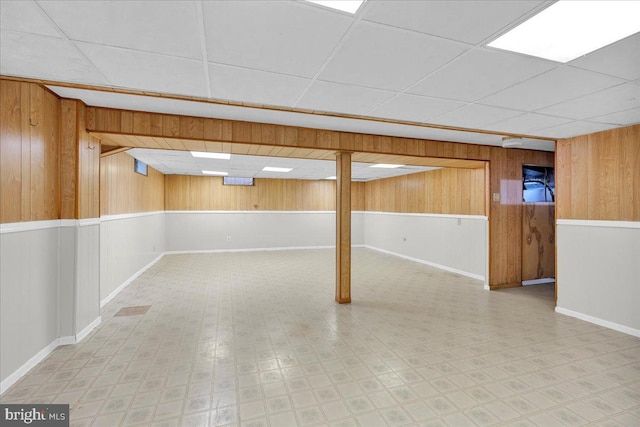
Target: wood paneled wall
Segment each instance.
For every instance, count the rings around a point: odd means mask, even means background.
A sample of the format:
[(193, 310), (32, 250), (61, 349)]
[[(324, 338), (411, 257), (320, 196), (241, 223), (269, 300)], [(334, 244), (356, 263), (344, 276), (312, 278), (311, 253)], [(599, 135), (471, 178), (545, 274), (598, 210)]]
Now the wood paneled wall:
[[(255, 179), (254, 186), (225, 186), (222, 182), (222, 177), (205, 177), (181, 175), (165, 175), (165, 210), (228, 210), (251, 211), (273, 210), (292, 211), (312, 211), (335, 210), (335, 181), (325, 181), (272, 179)], [(364, 183), (353, 182), (352, 187), (352, 210), (364, 210)]]
[(59, 141), (60, 103), (57, 97), (42, 87), (34, 84), (0, 80), (0, 222), (4, 223), (58, 219), (60, 211)]
[(605, 220), (624, 221), (640, 221), (640, 124), (563, 140), (557, 142), (556, 190), (557, 218), (564, 219)]
[(522, 208), (522, 164), (549, 166), (554, 165), (554, 153), (529, 150), (509, 149), (491, 146), (353, 133), (279, 125), (129, 111), (95, 107), (87, 108), (87, 126), (90, 131), (121, 134), (152, 136), (221, 142), (247, 143), (277, 146), (416, 156), (479, 160), (490, 161), (489, 193), (500, 193), (500, 201), (490, 201), (490, 285), (515, 284), (521, 282)]
[(392, 178), (376, 180), (365, 183), (365, 205), (367, 211), (372, 211), (412, 213), (460, 214), (469, 215), (485, 215), (485, 169), (460, 169), (446, 168)]
[(163, 211), (165, 204), (165, 175), (148, 166), (148, 175), (144, 176), (134, 172), (134, 158), (124, 152), (100, 158), (100, 215), (110, 215), (156, 211)]

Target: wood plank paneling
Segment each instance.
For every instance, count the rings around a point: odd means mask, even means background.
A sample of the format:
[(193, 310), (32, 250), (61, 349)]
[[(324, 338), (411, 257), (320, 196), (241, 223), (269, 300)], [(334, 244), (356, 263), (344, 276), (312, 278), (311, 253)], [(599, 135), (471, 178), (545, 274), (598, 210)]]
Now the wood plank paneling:
[(523, 205), (522, 230), (523, 235), (522, 254), (522, 280), (524, 281), (545, 278), (551, 278), (555, 277), (555, 204), (551, 203), (527, 203)]
[(335, 301), (342, 304), (351, 302), (351, 193), (351, 153), (336, 153), (336, 223), (336, 282)]
[(59, 142), (60, 101), (57, 97), (39, 85), (0, 80), (0, 222), (4, 223), (58, 219), (60, 211)]
[[(323, 181), (280, 179), (255, 179), (254, 186), (225, 186), (222, 182), (222, 177), (209, 177), (178, 175), (165, 175), (165, 204), (166, 210), (216, 210), (259, 211), (266, 210), (295, 211), (335, 211), (335, 197), (336, 185), (335, 181)], [(360, 211), (364, 210), (365, 188), (364, 183), (358, 182), (352, 182), (352, 210)]]
[(134, 158), (125, 153), (120, 153), (109, 156), (103, 157), (100, 160), (100, 215), (111, 215), (164, 210), (165, 200), (165, 182), (164, 175), (151, 167), (148, 167), (148, 175), (144, 176), (134, 172)]
[(98, 218), (100, 215), (100, 157), (101, 151), (99, 139), (91, 135), (86, 131), (85, 118), (85, 104), (78, 102), (77, 136), (78, 142), (78, 184), (77, 188), (78, 208), (78, 218)]
[(640, 221), (640, 125), (626, 127), (558, 141), (557, 146), (558, 167), (556, 171), (557, 204), (558, 218), (563, 219), (605, 220), (624, 221)]
[(476, 215), (485, 215), (485, 185), (484, 181), (485, 169), (461, 169), (447, 168), (396, 177), (365, 182), (365, 210), (370, 211), (409, 213), (426, 213)]
[[(491, 201), (489, 210), (490, 270), (490, 286), (521, 283), (521, 271), (522, 217), (521, 194), (522, 164), (533, 164), (551, 167), (554, 163), (554, 153), (489, 146), (381, 136), (302, 128), (280, 125), (255, 124), (217, 119), (204, 119), (204, 129), (219, 125), (224, 130), (215, 138), (209, 138), (206, 134), (204, 139), (220, 143), (257, 144), (310, 149), (337, 150), (406, 156), (450, 158), (462, 160), (480, 160), (489, 161), (490, 193), (500, 193), (501, 201)], [(124, 134), (120, 121), (122, 111), (91, 106), (87, 111), (88, 129), (92, 132), (101, 132), (113, 134)], [(176, 129), (163, 129), (162, 134), (182, 138), (179, 133), (170, 133)], [(137, 136), (154, 136), (141, 133)], [(302, 132), (305, 138), (298, 138)]]

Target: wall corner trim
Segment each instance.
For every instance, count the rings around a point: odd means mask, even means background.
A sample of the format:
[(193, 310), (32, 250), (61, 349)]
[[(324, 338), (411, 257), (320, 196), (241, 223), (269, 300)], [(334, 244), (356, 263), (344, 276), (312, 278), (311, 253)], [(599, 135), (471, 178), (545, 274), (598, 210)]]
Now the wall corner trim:
[[(485, 277), (480, 275), (464, 271), (443, 265), (408, 256), (378, 248), (368, 245), (364, 245), (365, 248), (377, 251), (383, 253), (395, 256), (415, 262), (426, 265), (446, 271), (457, 274), (485, 282)], [(486, 290), (486, 284), (484, 284)]]
[(572, 317), (591, 323), (621, 332), (630, 335), (640, 338), (640, 330), (616, 323), (581, 313), (557, 306), (556, 305), (555, 310), (558, 313)]
[(153, 260), (135, 273), (128, 279), (115, 289), (110, 294), (100, 301), (100, 308), (102, 308), (113, 299), (124, 289), (142, 274), (151, 267), (163, 257), (167, 252), (164, 252), (159, 255)]

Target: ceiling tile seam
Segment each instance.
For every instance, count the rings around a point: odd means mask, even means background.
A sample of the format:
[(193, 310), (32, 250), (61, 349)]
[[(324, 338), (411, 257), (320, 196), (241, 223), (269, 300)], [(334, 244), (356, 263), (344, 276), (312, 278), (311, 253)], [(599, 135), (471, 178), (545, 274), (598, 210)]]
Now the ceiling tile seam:
[(0, 28), (0, 32), (5, 33), (23, 34), (37, 37), (42, 38), (46, 38), (54, 40), (65, 40), (64, 36), (60, 35), (60, 36), (47, 35), (28, 31), (24, 31), (16, 29)]
[(198, 33), (200, 41), (200, 45), (204, 72), (205, 81), (205, 85), (207, 89), (207, 98), (212, 98), (212, 89), (208, 63), (206, 40), (206, 30), (204, 22), (204, 17), (201, 0), (196, 0), (195, 3), (196, 12), (196, 16), (198, 20)]
[[(530, 111), (526, 111), (521, 114), (511, 117), (505, 119), (501, 119), (491, 123), (484, 124), (483, 126), (491, 126), (498, 125), (502, 122), (519, 118), (524, 116), (528, 114), (535, 114), (540, 115), (551, 118), (558, 118), (565, 119), (571, 121), (575, 121), (576, 119), (566, 117), (562, 117), (545, 114), (535, 113)], [(531, 128), (522, 133), (526, 133), (540, 131), (547, 128), (547, 126), (540, 128)], [(548, 127), (559, 126), (556, 124)]]
[[(367, 115), (371, 115), (377, 109), (382, 107), (396, 98), (401, 95), (405, 95), (420, 96), (428, 98), (435, 98), (437, 97), (433, 97), (422, 95), (413, 94), (407, 92), (410, 88), (418, 84), (436, 72), (444, 68), (457, 59), (461, 57), (471, 49), (467, 49), (459, 54), (455, 57), (445, 63), (441, 66), (410, 84), (403, 90), (395, 93), (395, 95), (390, 98), (379, 103), (365, 113)], [(461, 101), (444, 98), (437, 98), (439, 99), (458, 102), (462, 102), (466, 103), (468, 101)]]
[(546, 0), (540, 4), (532, 8), (515, 19), (480, 42), (477, 46), (481, 47), (485, 47), (489, 43), (515, 28), (524, 22), (536, 15), (540, 13), (544, 10), (549, 7), (557, 1), (555, 0), (550, 1)]
[(415, 35), (419, 35), (433, 38), (462, 45), (468, 49), (475, 47), (474, 44), (455, 39), (445, 37), (438, 35), (433, 34), (415, 30), (408, 28), (404, 27), (400, 27), (392, 24), (379, 22), (364, 18), (361, 19), (361, 20), (374, 25), (381, 26), (394, 29), (406, 33), (410, 33)]
[[(640, 107), (633, 107), (628, 109), (627, 109), (609, 113), (601, 114), (595, 116), (591, 116), (587, 118), (583, 119), (589, 121), (599, 118), (598, 117), (608, 116), (610, 115), (623, 113), (638, 110), (638, 123), (640, 123)], [(609, 122), (605, 122), (600, 121), (594, 123), (600, 123), (616, 125), (619, 123)]]
[[(640, 79), (629, 79), (595, 70), (590, 69), (581, 67), (570, 63), (573, 61), (567, 63), (562, 65), (568, 68), (574, 69), (591, 73), (596, 74), (607, 77), (623, 80), (626, 82), (634, 82)], [(588, 55), (592, 53), (596, 52), (601, 49), (603, 49), (615, 43), (611, 44), (603, 47), (595, 51), (586, 54), (580, 57), (575, 59), (576, 60), (583, 58)]]
[[(514, 111), (520, 113), (522, 113), (511, 117), (512, 118), (518, 117), (529, 112), (527, 111), (515, 108), (511, 108), (499, 107), (491, 105), (482, 104), (478, 102), (470, 102), (466, 104), (440, 114), (430, 119), (431, 120), (436, 120), (439, 118), (455, 112), (461, 109), (466, 108), (470, 106), (476, 105), (493, 108), (497, 108), (501, 109)], [(488, 126), (493, 124), (508, 119), (501, 119), (497, 121), (490, 123), (485, 123), (481, 126)]]
[[(626, 85), (631, 82), (623, 82), (618, 84), (604, 88), (576, 97), (564, 100), (560, 102), (553, 104), (545, 106), (535, 110), (531, 110), (531, 112), (535, 112), (537, 114), (541, 114), (549, 116), (549, 114), (539, 113), (540, 111), (545, 109), (554, 107), (566, 103), (574, 101), (579, 100), (586, 97), (592, 96), (601, 92), (610, 90), (620, 86)], [(552, 116), (555, 117), (564, 118), (572, 120), (585, 120), (583, 119), (577, 119), (573, 117), (568, 117), (555, 114)], [(618, 113), (625, 110), (620, 110), (618, 111), (612, 111), (606, 114)], [(597, 117), (597, 115), (591, 117)]]
[(34, 3), (43, 15), (54, 27), (62, 36), (63, 41), (64, 40), (76, 50), (79, 55), (85, 59), (102, 79), (109, 84), (111, 84), (110, 80), (104, 75), (101, 71), (84, 53), (67, 35), (57, 24), (46, 12), (36, 0)]
[(293, 108), (296, 108), (318, 78), (346, 41), (358, 22), (360, 22), (364, 13), (369, 6), (368, 2), (365, 1), (351, 23), (338, 42), (334, 46), (330, 53), (302, 92), (292, 104)]

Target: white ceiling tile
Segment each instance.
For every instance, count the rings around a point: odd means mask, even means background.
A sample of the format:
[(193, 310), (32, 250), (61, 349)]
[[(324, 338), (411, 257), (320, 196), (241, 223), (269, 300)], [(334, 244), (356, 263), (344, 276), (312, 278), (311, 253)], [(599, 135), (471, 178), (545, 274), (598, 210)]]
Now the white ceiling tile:
[(552, 62), (500, 51), (488, 49), (474, 49), (464, 54), (411, 88), (407, 92), (417, 94), (464, 101), (473, 101), (508, 87), (558, 66)]
[(546, 2), (538, 1), (406, 1), (394, 0), (392, 1), (370, 1), (364, 19), (473, 44), (478, 44), (514, 21), (519, 21), (525, 15)]
[(523, 114), (522, 111), (501, 108), (477, 104), (471, 104), (434, 118), (432, 122), (439, 125), (445, 125), (458, 127), (477, 128), (483, 128), (485, 125)]
[(640, 79), (640, 32), (636, 34), (586, 55), (576, 59), (569, 63), (572, 66), (603, 73), (631, 80)]
[(182, 1), (160, 1), (151, 3), (147, 1), (41, 1), (40, 5), (65, 33), (70, 39), (105, 45), (197, 59), (202, 59), (200, 40), (198, 32), (198, 22), (195, 3)]
[(594, 122), (615, 124), (621, 126), (626, 126), (635, 124), (640, 123), (640, 108), (633, 109), (616, 113), (590, 118), (590, 121)]
[(481, 103), (485, 104), (530, 111), (536, 110), (563, 102), (625, 82), (620, 79), (579, 69), (567, 67), (559, 67), (482, 99)]
[(192, 96), (206, 97), (208, 91), (206, 86), (203, 66), (201, 61), (179, 58), (99, 45), (76, 42), (78, 46), (91, 61), (108, 79), (113, 85), (122, 87)]
[(460, 102), (426, 97), (414, 95), (401, 94), (372, 111), (371, 115), (378, 117), (426, 123), (432, 118), (462, 106), (466, 104)]
[(210, 63), (209, 72), (213, 98), (255, 103), (290, 107), (294, 105), (297, 100), (309, 83), (310, 79), (275, 73)]
[(0, 29), (5, 30), (11, 30), (47, 36), (61, 38), (62, 36), (53, 23), (46, 16), (35, 2), (27, 0), (21, 1), (0, 1)]
[(10, 31), (0, 31), (0, 74), (79, 83), (89, 83), (101, 85), (109, 84), (72, 43), (66, 40)]
[(421, 34), (367, 22), (356, 23), (343, 44), (326, 66), (319, 78), (323, 80), (397, 91), (403, 90), (420, 79), (464, 52), (467, 48), (461, 44)]
[(349, 85), (320, 81), (315, 81), (296, 106), (296, 107), (313, 110), (332, 112), (342, 112), (347, 111), (352, 114), (363, 115), (373, 108), (394, 95), (394, 92), (372, 89)]
[(552, 127), (536, 132), (539, 136), (557, 138), (567, 138), (603, 131), (617, 127), (616, 125), (590, 122), (584, 121), (574, 121), (569, 123)]
[(514, 117), (484, 126), (485, 129), (487, 129), (499, 132), (528, 134), (534, 133), (539, 136), (544, 136), (535, 131), (549, 127), (572, 122), (572, 119), (562, 118), (534, 113), (527, 113)]
[(605, 114), (628, 110), (635, 108), (640, 107), (640, 84), (632, 83), (628, 83), (610, 88), (569, 101), (552, 106), (538, 111), (543, 114), (552, 115), (577, 119), (584, 119)]
[(293, 2), (237, 1), (203, 1), (203, 5), (208, 61), (313, 78), (353, 21), (353, 17)]

